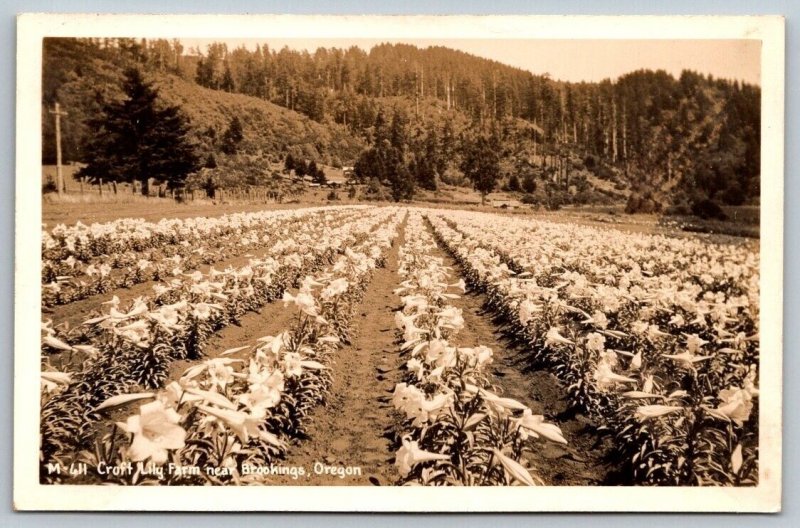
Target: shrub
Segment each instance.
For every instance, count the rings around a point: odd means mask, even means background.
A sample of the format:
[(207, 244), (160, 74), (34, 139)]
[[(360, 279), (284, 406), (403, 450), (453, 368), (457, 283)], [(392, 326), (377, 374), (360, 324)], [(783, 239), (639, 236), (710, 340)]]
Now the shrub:
[(638, 193), (633, 193), (630, 195), (626, 204), (625, 211), (628, 214), (640, 213), (647, 214), (652, 214), (661, 211), (661, 205), (652, 196), (649, 192), (642, 195)]
[(710, 199), (703, 199), (693, 202), (691, 208), (692, 214), (703, 219), (727, 220), (727, 216), (720, 206), (714, 201)]
[(531, 173), (525, 175), (521, 183), (521, 189), (527, 193), (534, 193), (537, 188), (537, 184), (533, 174), (529, 174)]
[(598, 178), (611, 181), (615, 180), (615, 174), (613, 170), (607, 165), (602, 163), (599, 163), (596, 168), (595, 173)]
[(665, 214), (671, 216), (688, 216), (692, 214), (690, 205), (686, 202), (681, 202), (670, 205), (665, 211)]
[(572, 198), (575, 204), (595, 204), (608, 205), (612, 204), (616, 201), (601, 190), (596, 191), (588, 188), (580, 191)]
[(569, 203), (569, 198), (562, 192), (554, 192), (547, 195), (547, 200), (546, 205), (548, 210), (555, 211), (559, 210), (562, 206)]
[(57, 192), (57, 187), (54, 181), (50, 180), (47, 180), (42, 186), (42, 194), (53, 193)]
[(375, 178), (371, 178), (368, 182), (365, 192), (365, 198), (369, 200), (384, 201), (389, 201), (391, 197), (384, 186)]
[(717, 196), (726, 204), (735, 206), (744, 204), (746, 199), (746, 195), (741, 186), (738, 182), (733, 182)]

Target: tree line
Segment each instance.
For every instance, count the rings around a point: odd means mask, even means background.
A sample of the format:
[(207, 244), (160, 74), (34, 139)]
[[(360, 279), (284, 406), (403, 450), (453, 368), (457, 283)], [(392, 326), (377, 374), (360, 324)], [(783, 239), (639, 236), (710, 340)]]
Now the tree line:
[[(355, 165), (375, 171), (372, 176), (384, 181), (410, 180), (413, 185), (429, 189), (455, 171), (466, 177), (471, 167), (468, 152), (486, 150), (485, 143), (493, 141), (501, 165), (510, 166), (520, 184), (526, 175), (515, 170), (526, 165), (552, 169), (555, 160), (579, 160), (603, 177), (619, 180), (633, 188), (672, 189), (738, 204), (759, 197), (760, 87), (686, 71), (676, 78), (662, 71), (643, 70), (598, 83), (568, 83), (440, 46), (421, 48), (406, 44), (381, 44), (367, 52), (359, 48), (319, 48), (313, 52), (261, 45), (252, 50), (214, 42), (205, 50), (187, 50), (176, 40), (92, 39), (84, 43), (104, 53), (123, 55), (144, 67), (175, 74), (209, 88), (259, 97), (319, 121), (341, 124), (369, 143)], [(404, 128), (402, 142), (397, 134), (389, 150), (383, 128)], [(404, 197), (410, 192), (398, 183), (391, 192)]]

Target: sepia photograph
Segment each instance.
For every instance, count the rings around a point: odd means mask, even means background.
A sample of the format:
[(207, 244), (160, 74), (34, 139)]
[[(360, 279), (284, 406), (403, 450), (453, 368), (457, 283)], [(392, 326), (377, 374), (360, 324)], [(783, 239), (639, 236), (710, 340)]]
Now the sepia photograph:
[(18, 20), (15, 504), (20, 509), (126, 509), (143, 497), (157, 498), (144, 509), (235, 509), (255, 497), (266, 510), (609, 510), (780, 511), (783, 140), (783, 19), (776, 17), (395, 17), (22, 15)]

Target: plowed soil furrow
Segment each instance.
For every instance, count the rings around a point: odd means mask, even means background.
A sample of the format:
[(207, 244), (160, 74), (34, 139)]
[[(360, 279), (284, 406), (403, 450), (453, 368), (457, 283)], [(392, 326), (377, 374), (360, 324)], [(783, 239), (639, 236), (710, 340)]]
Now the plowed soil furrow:
[[(397, 297), (392, 293), (399, 283), (398, 266), (398, 249), (402, 244), (404, 232), (402, 228), (388, 256), (386, 266), (376, 270), (353, 323), (357, 332), (350, 345), (341, 349), (337, 354), (333, 371), (333, 382), (326, 405), (315, 410), (310, 417), (307, 438), (300, 440), (291, 447), (283, 466), (303, 467), (307, 476), (301, 484), (314, 485), (391, 485), (397, 478), (393, 464), (392, 442), (396, 421), (391, 401), (391, 393), (401, 376), (399, 352), (395, 343), (394, 312), (397, 308)], [(299, 483), (288, 476), (270, 476), (264, 484), (290, 485)], [(349, 469), (360, 474), (345, 474)]]
[[(610, 470), (606, 465), (604, 457), (609, 448), (608, 442), (594, 433), (591, 421), (581, 415), (571, 415), (565, 389), (552, 374), (542, 371), (531, 371), (518, 358), (524, 355), (504, 334), (502, 327), (494, 322), (492, 313), (484, 309), (486, 299), (485, 294), (469, 291), (458, 299), (452, 300), (451, 304), (461, 310), (465, 322), (464, 327), (453, 340), (454, 345), (467, 347), (481, 345), (490, 347), (493, 351), (493, 362), (491, 370), (498, 393), (517, 400), (529, 407), (534, 414), (543, 414), (548, 421), (559, 426), (568, 442), (566, 446), (546, 441), (536, 442), (537, 451), (528, 456), (537, 475), (549, 485), (595, 485), (604, 483)], [(444, 263), (456, 272), (461, 272), (459, 265), (448, 253), (439, 248), (438, 256), (444, 257)]]

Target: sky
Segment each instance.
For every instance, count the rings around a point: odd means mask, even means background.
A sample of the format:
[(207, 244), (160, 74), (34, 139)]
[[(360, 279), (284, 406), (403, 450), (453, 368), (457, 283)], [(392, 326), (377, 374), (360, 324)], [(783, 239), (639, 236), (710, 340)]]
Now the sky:
[[(760, 41), (752, 40), (518, 40), (492, 39), (437, 40), (423, 39), (233, 39), (224, 39), (230, 49), (243, 45), (252, 50), (257, 43), (266, 43), (275, 50), (284, 47), (313, 51), (319, 47), (335, 47), (346, 48), (355, 45), (368, 51), (371, 47), (382, 42), (402, 42), (424, 47), (435, 45), (446, 46), (527, 70), (535, 74), (549, 74), (552, 79), (575, 82), (596, 82), (608, 78), (613, 80), (626, 73), (640, 69), (663, 69), (677, 78), (685, 68), (722, 78), (760, 84)], [(213, 39), (181, 39), (185, 47), (199, 47), (203, 52)]]

